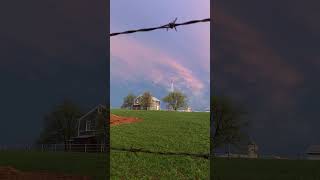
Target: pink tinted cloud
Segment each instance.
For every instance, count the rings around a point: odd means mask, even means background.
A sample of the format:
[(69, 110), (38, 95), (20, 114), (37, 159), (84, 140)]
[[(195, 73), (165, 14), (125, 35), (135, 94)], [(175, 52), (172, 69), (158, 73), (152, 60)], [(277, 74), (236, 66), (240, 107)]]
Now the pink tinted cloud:
[(203, 82), (193, 74), (192, 69), (189, 69), (179, 62), (183, 62), (175, 57), (159, 49), (151, 47), (132, 38), (128, 37), (121, 37), (117, 38), (111, 38), (111, 56), (116, 57), (111, 59), (111, 64), (116, 63), (121, 64), (121, 66), (113, 67), (111, 65), (111, 75), (118, 75), (118, 78), (126, 78), (131, 77), (131, 81), (149, 80), (160, 85), (164, 87), (169, 87), (171, 79), (175, 79), (176, 85), (182, 88), (187, 88), (195, 94), (199, 93), (203, 90), (204, 86)]
[(199, 63), (203, 68), (206, 72), (210, 73), (210, 32), (210, 24), (206, 25), (201, 27), (203, 28), (198, 28), (194, 33), (193, 38), (194, 36), (194, 44), (197, 44), (197, 48), (196, 46), (194, 50), (196, 55), (197, 54), (199, 56), (199, 60), (198, 58)]
[[(195, 64), (200, 66), (206, 73), (210, 72), (209, 68), (210, 64), (210, 23), (206, 22), (205, 23), (201, 23), (183, 27), (178, 27), (178, 32), (183, 31), (183, 35), (187, 36), (184, 39), (187, 45), (184, 47), (188, 47), (188, 51), (194, 55), (195, 57), (193, 61), (197, 63), (192, 64), (188, 62), (189, 64), (182, 63), (186, 66), (189, 65), (194, 66)], [(172, 6), (168, 6), (166, 10), (167, 12), (160, 22), (159, 20), (154, 22), (164, 23), (172, 18), (177, 17), (179, 23), (185, 21), (195, 19), (210, 18), (210, 8), (211, 0), (179, 0), (172, 2), (169, 0), (165, 0), (159, 3), (161, 7), (165, 7), (167, 4)], [(116, 27), (118, 26), (122, 27), (125, 23), (128, 24), (135, 22), (139, 24), (144, 24), (145, 20), (139, 21), (130, 19), (123, 19), (120, 23), (115, 15), (114, 17), (111, 17), (111, 25), (112, 29), (117, 29), (116, 31), (123, 31), (127, 29), (119, 29)], [(150, 10), (143, 9), (139, 14), (149, 15), (150, 11), (152, 12), (153, 5)], [(136, 7), (136, 4), (128, 3), (135, 7), (133, 9), (138, 9), (141, 7)], [(143, 27), (139, 25), (135, 26), (133, 23), (132, 28)], [(158, 49), (165, 49), (164, 45), (160, 45)], [(156, 25), (151, 23), (144, 26), (146, 27)], [(182, 61), (181, 63), (186, 61), (182, 58), (177, 59)]]

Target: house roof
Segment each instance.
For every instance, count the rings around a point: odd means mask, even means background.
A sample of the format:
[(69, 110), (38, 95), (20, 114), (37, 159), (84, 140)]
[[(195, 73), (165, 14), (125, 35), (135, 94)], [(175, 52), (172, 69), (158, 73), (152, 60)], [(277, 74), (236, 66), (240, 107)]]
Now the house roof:
[(313, 145), (309, 146), (309, 148), (307, 150), (307, 154), (320, 154), (320, 145)]
[(161, 101), (155, 97), (152, 96), (152, 100), (157, 101)]
[(100, 104), (98, 105), (94, 108), (79, 118), (78, 121), (79, 121), (90, 115), (92, 113), (93, 113), (99, 109), (107, 108), (103, 105)]
[[(155, 101), (161, 101), (159, 99), (153, 96), (152, 95), (152, 100)], [(136, 97), (136, 99), (140, 97), (142, 97), (142, 95), (140, 95)]]

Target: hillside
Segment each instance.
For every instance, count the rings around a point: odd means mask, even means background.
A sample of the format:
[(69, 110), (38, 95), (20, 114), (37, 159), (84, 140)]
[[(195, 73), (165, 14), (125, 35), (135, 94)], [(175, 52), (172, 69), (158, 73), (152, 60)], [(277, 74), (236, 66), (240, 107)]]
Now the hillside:
[[(129, 124), (125, 124), (111, 127), (111, 146), (119, 148), (134, 148), (160, 152), (192, 153), (199, 154), (209, 153), (209, 113), (201, 112), (178, 112), (156, 111), (134, 111), (114, 109), (111, 113), (119, 116), (130, 117), (136, 117), (143, 120), (142, 121)], [(112, 178), (130, 177), (133, 178), (169, 177), (184, 178), (207, 178), (209, 174), (209, 160), (202, 158), (197, 158), (186, 156), (173, 155), (175, 156), (154, 154), (138, 153), (115, 151), (111, 150), (111, 168)]]

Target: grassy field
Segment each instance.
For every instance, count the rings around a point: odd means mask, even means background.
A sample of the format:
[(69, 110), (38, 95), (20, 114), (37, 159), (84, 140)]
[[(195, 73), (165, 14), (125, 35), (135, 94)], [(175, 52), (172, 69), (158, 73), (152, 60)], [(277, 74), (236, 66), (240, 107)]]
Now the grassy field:
[[(133, 117), (139, 117), (144, 121), (135, 123), (111, 127), (111, 146), (125, 148), (141, 148), (152, 151), (173, 152), (200, 153), (209, 153), (209, 113), (198, 113), (156, 111), (139, 111), (117, 110), (112, 110), (111, 113), (122, 116)], [(209, 175), (209, 161), (205, 159), (182, 156), (172, 156), (152, 154), (111, 151), (111, 173), (112, 179), (120, 179), (123, 177), (130, 179), (203, 179), (208, 179)]]
[(214, 180), (320, 180), (320, 161), (296, 160), (271, 160), (239, 159), (216, 159), (214, 162)]
[(102, 154), (86, 153), (75, 153), (53, 152), (34, 152), (12, 151), (0, 151), (0, 166), (11, 166), (19, 170), (24, 171), (46, 171), (60, 173), (64, 173), (78, 175), (86, 175), (94, 177), (98, 180), (104, 179), (105, 175), (106, 163), (106, 156)]
[[(176, 112), (154, 111), (134, 111), (112, 110), (112, 113), (117, 115), (142, 118), (143, 121), (130, 124), (124, 124), (117, 126), (111, 128), (111, 146), (121, 148), (141, 148), (146, 150), (168, 152), (199, 153), (209, 153), (209, 113), (188, 113)], [(111, 179), (208, 179), (209, 173), (209, 162), (207, 159), (184, 156), (173, 156), (152, 154), (123, 152), (119, 151), (111, 151)], [(51, 172), (93, 176), (97, 179), (105, 179), (106, 167), (106, 157), (102, 154), (86, 153), (42, 152), (4, 151), (0, 151), (0, 166), (11, 166), (22, 171), (47, 171)]]
[[(140, 148), (153, 151), (174, 152), (203, 153), (208, 153), (209, 149), (209, 113), (190, 113), (174, 112), (152, 111), (134, 111), (112, 110), (112, 114), (131, 117), (138, 117), (143, 119), (143, 121), (130, 124), (124, 124), (117, 126), (111, 127), (111, 146), (122, 148)], [(111, 179), (209, 179), (209, 161), (205, 159), (182, 156), (174, 156), (140, 153), (134, 153), (118, 151), (111, 151)], [(267, 160), (245, 159), (226, 159), (218, 158), (214, 160), (214, 180), (320, 180), (320, 161), (292, 160)], [(104, 179), (106, 167), (106, 157), (102, 154), (86, 153), (32, 152), (10, 151), (12, 152), (0, 151), (0, 166), (11, 166), (23, 171), (46, 171), (80, 175), (87, 175), (95, 177), (98, 179)]]

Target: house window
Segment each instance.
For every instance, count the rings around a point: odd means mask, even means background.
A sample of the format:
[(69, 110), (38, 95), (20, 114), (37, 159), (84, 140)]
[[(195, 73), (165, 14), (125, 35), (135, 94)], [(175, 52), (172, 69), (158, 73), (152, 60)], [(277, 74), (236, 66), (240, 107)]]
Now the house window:
[(86, 131), (90, 131), (94, 129), (92, 129), (92, 125), (93, 125), (91, 121), (87, 121), (86, 124)]

